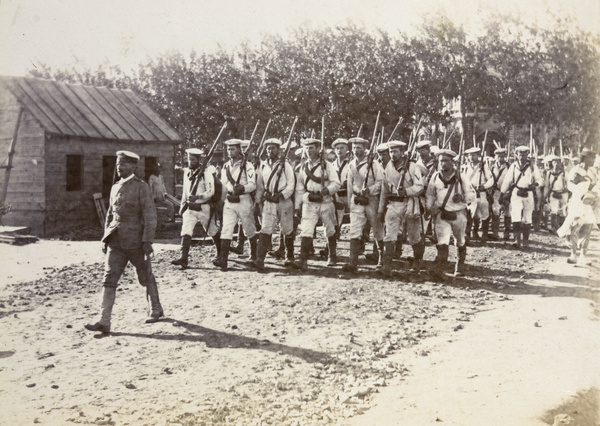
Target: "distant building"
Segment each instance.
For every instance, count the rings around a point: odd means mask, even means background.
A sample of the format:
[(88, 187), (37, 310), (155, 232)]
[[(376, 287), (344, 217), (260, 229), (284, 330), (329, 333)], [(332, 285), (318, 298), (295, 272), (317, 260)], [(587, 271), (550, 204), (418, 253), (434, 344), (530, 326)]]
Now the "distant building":
[[(0, 77), (0, 204), (12, 205), (12, 212), (1, 217), (4, 225), (29, 226), (36, 235), (46, 236), (62, 232), (69, 229), (97, 224), (98, 220), (93, 195), (100, 192), (106, 201), (113, 183), (116, 151), (123, 149), (135, 152), (141, 157), (136, 174), (143, 179), (147, 178), (150, 170), (157, 162), (161, 163), (165, 183), (169, 191), (174, 191), (174, 165), (175, 149), (181, 138), (166, 122), (132, 91), (62, 83), (42, 79), (15, 77)], [(8, 170), (10, 145), (15, 135), (12, 167)]]

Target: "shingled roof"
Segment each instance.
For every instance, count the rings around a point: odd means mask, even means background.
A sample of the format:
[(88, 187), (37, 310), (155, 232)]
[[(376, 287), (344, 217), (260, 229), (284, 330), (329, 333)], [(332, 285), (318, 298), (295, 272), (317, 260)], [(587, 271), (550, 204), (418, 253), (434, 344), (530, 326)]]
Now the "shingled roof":
[(180, 136), (155, 112), (131, 90), (109, 89), (105, 87), (98, 87), (75, 84), (69, 84), (43, 79), (20, 77), (0, 77), (0, 81), (18, 100), (22, 106), (34, 116), (48, 133), (59, 135), (118, 140), (139, 141), (181, 141)]

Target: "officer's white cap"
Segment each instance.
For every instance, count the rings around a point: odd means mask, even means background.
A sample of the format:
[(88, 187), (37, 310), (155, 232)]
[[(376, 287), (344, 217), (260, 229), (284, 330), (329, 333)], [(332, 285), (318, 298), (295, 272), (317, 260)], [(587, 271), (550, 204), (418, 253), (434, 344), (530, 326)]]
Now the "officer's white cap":
[(136, 163), (140, 158), (138, 155), (130, 151), (121, 150), (116, 152), (117, 157), (121, 159)]

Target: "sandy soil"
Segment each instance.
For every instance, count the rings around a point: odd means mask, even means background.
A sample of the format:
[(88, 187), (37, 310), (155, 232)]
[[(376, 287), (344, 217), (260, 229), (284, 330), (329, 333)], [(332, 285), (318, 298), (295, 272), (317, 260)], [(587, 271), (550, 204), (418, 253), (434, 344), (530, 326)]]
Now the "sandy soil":
[[(193, 268), (182, 272), (168, 263), (177, 256), (176, 245), (156, 245), (155, 271), (167, 319), (156, 324), (144, 324), (146, 305), (144, 293), (130, 267), (122, 279), (113, 314), (113, 333), (105, 338), (83, 330), (83, 324), (97, 320), (103, 259), (97, 242), (44, 241), (21, 247), (0, 244), (2, 263), (0, 294), (0, 424), (67, 424), (126, 425), (266, 424), (421, 425), (432, 424), (471, 425), (552, 425), (557, 415), (571, 416), (571, 425), (600, 425), (600, 319), (598, 267), (580, 268), (565, 264), (567, 251), (554, 236), (535, 234), (533, 248), (527, 252), (514, 251), (502, 242), (468, 249), (469, 276), (436, 284), (425, 271), (418, 276), (404, 271), (408, 262), (401, 260), (394, 280), (375, 277), (372, 265), (364, 264), (357, 278), (342, 273), (341, 267), (325, 268), (325, 261), (310, 259), (308, 273), (288, 272), (273, 259), (266, 274), (249, 271), (243, 257), (231, 256), (231, 272), (220, 272), (211, 266), (212, 247), (195, 247), (192, 253)], [(596, 230), (590, 256), (600, 265)], [(342, 260), (347, 256), (347, 240), (343, 238), (340, 251)], [(429, 246), (425, 258), (433, 260), (435, 249)]]

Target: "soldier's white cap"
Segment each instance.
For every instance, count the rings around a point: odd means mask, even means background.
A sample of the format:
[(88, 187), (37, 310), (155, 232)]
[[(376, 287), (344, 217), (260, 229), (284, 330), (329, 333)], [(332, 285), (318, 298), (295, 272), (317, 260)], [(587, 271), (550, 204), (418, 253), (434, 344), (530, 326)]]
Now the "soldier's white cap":
[[(298, 147), (298, 143), (297, 145), (296, 141), (292, 140), (291, 142), (290, 140), (291, 148), (290, 146), (290, 151)], [(286, 143), (282, 143), (281, 148), (285, 150), (287, 147), (287, 141)]]
[(385, 143), (380, 144), (376, 147), (376, 151), (379, 152), (385, 152), (389, 151), (389, 146), (387, 142)]
[(242, 140), (240, 144), (240, 147), (245, 150), (245, 149), (249, 147), (250, 143), (250, 141), (248, 140)]
[(447, 149), (441, 149), (435, 154), (439, 157), (440, 156), (447, 156), (451, 158), (451, 159), (455, 159), (458, 155), (453, 150)]
[(266, 140), (265, 139), (264, 145), (271, 144), (276, 145), (279, 147), (283, 146), (282, 145), (282, 141), (279, 139), (275, 138), (271, 138)]
[(596, 154), (594, 151), (589, 148), (585, 147), (587, 148), (583, 148), (583, 149), (581, 152), (581, 157), (591, 156), (595, 156)]
[(472, 147), (464, 151), (465, 154), (480, 154), (481, 152), (480, 148), (476, 147)]
[(420, 149), (428, 147), (431, 147), (431, 141), (427, 140), (420, 140), (416, 145), (416, 149)]
[(538, 155), (537, 159), (540, 160), (544, 160), (544, 156), (540, 154), (541, 155)]
[(507, 149), (505, 148), (497, 148), (494, 152), (495, 155), (498, 155), (507, 154)]
[(349, 141), (346, 139), (342, 138), (338, 138), (332, 142), (332, 148), (334, 148), (338, 145), (344, 145), (348, 146)]
[(436, 155), (437, 151), (438, 153), (440, 149), (438, 146), (434, 145), (433, 144), (430, 148), (430, 150), (431, 154)]
[(571, 158), (567, 155), (564, 155), (560, 158), (562, 158), (562, 160), (569, 160), (570, 162)]
[(117, 157), (128, 162), (135, 163), (141, 158), (136, 154), (130, 151), (121, 150), (116, 152)]
[(348, 140), (348, 142), (352, 144), (363, 144), (365, 145), (369, 143), (368, 140), (365, 139), (360, 137), (355, 137)]
[(302, 145), (305, 146), (316, 144), (321, 144), (321, 140), (313, 138), (307, 138), (303, 140), (302, 141)]
[(189, 148), (185, 150), (188, 155), (196, 155), (200, 156), (204, 155), (204, 151), (202, 149), (196, 148)]
[(395, 148), (399, 148), (403, 150), (407, 147), (407, 144), (404, 142), (395, 140), (387, 143), (390, 150)]
[(548, 155), (547, 155), (544, 160), (545, 162), (560, 161), (560, 157), (556, 155), (552, 154)]
[(303, 149), (304, 148), (299, 148), (295, 151), (295, 155), (298, 157), (300, 157), (302, 155)]
[(225, 145), (228, 146), (241, 146), (244, 141), (243, 141), (240, 139), (230, 139), (226, 141), (225, 140)]
[(516, 147), (515, 152), (529, 152), (530, 150), (530, 148), (529, 147), (525, 145), (521, 145), (521, 146)]

